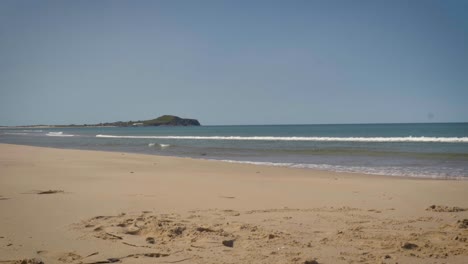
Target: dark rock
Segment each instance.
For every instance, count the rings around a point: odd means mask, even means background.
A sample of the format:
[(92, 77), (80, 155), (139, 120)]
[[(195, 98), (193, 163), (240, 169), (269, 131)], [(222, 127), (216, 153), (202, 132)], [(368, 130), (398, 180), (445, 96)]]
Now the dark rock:
[(234, 240), (226, 240), (222, 241), (222, 244), (227, 247), (233, 247), (234, 245), (234, 241), (236, 240), (232, 239)]
[(315, 259), (307, 259), (309, 260), (305, 260), (304, 263), (305, 264), (319, 264), (317, 260)]
[(155, 244), (155, 238), (151, 237), (147, 237), (146, 240), (147, 243), (151, 244)]
[(413, 249), (418, 248), (418, 245), (414, 244), (415, 243), (405, 242), (402, 246), (403, 249)]

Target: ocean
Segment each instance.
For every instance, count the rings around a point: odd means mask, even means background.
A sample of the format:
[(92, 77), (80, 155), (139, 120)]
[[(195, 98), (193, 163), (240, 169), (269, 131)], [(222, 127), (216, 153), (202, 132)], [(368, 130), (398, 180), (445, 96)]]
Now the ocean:
[(60, 148), (114, 151), (185, 157), (243, 163), (348, 172), (382, 175), (433, 178), (440, 179), (468, 179), (468, 123), (420, 123), (416, 124), (354, 124), (332, 125), (261, 125), (227, 126), (173, 127), (107, 127), (26, 129), (22, 128), (0, 129), (0, 143), (5, 143)]

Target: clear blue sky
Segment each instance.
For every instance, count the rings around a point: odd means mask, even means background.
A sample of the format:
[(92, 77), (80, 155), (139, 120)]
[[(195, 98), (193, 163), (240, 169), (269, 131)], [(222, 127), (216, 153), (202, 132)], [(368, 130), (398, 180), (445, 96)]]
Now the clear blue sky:
[(1, 0), (0, 5), (0, 125), (95, 123), (106, 121), (148, 119), (164, 114), (172, 114), (199, 119), (204, 125), (235, 124), (422, 122), (445, 122), (468, 121), (468, 1), (393, 0), (381, 1), (217, 1), (35, 1)]

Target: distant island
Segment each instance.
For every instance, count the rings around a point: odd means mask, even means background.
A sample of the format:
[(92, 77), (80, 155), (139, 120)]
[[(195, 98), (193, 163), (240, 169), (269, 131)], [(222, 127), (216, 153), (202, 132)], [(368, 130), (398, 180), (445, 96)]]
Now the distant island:
[[(93, 125), (83, 125), (86, 126), (106, 126), (125, 127), (148, 126), (199, 126), (201, 125), (198, 120), (194, 119), (181, 118), (177, 116), (169, 115), (164, 115), (157, 118), (149, 120), (127, 121), (120, 121), (108, 123), (101, 123)], [(75, 124), (70, 126), (76, 126)]]
[[(93, 124), (75, 125), (77, 124), (63, 125), (39, 125), (17, 126), (14, 127), (28, 128), (32, 128), (65, 127), (135, 127), (158, 126), (199, 126), (201, 125), (199, 121), (195, 119), (179, 118), (181, 117), (170, 115), (164, 115), (157, 118), (149, 120), (127, 121), (107, 122), (105, 123)], [(3, 128), (8, 128), (7, 126)]]

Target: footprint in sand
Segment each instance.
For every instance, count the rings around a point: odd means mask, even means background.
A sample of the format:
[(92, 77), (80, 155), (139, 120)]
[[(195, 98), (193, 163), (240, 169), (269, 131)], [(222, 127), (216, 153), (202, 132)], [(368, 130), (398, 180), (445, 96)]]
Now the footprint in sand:
[(82, 260), (84, 258), (83, 257), (75, 252), (57, 252), (45, 250), (35, 252), (40, 256), (49, 259), (56, 259), (61, 262), (64, 263), (71, 263)]
[[(451, 217), (444, 230), (440, 229), (441, 224), (436, 217), (422, 218), (412, 218), (398, 221), (383, 214), (375, 215), (384, 210), (371, 209), (367, 210), (348, 207), (321, 207), (304, 209), (284, 208), (244, 211), (213, 209), (190, 211), (186, 214), (159, 214), (155, 212), (145, 212), (134, 214), (96, 217), (82, 222), (75, 227), (91, 236), (106, 240), (110, 243), (116, 243), (151, 251), (157, 248), (158, 252), (145, 255), (136, 254), (108, 259), (104, 259), (97, 263), (125, 262), (127, 258), (160, 257), (171, 256), (163, 260), (170, 264), (172, 259), (183, 260), (197, 257), (199, 253), (214, 263), (222, 262), (222, 255), (237, 258), (240, 251), (246, 253), (246, 263), (258, 263), (258, 252), (266, 254), (271, 258), (270, 263), (284, 263), (286, 259), (297, 259), (296, 263), (302, 263), (307, 257), (304, 250), (313, 247), (319, 250), (323, 247), (339, 247), (346, 249), (342, 256), (352, 262), (381, 262), (387, 254), (391, 254), (391, 261), (400, 256), (414, 258), (441, 259), (448, 260), (452, 256), (466, 256), (468, 252), (466, 247), (468, 219), (457, 216), (458, 222)], [(417, 226), (421, 224), (430, 226), (424, 232)], [(337, 231), (337, 216), (341, 225)], [(447, 210), (458, 212), (456, 207)], [(360, 254), (365, 247), (366, 254)], [(135, 228), (135, 232), (127, 232)]]
[(45, 263), (41, 260), (36, 258), (31, 258), (33, 259), (24, 259), (18, 260), (6, 261), (2, 261), (2, 263), (19, 264), (43, 264)]

